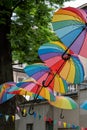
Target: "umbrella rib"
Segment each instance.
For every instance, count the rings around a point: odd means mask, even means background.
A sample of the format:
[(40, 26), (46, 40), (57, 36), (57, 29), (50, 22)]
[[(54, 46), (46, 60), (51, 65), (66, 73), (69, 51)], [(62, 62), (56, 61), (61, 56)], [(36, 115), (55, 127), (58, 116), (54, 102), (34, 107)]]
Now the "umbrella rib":
[[(73, 22), (74, 21), (74, 24), (71, 24), (76, 27), (77, 26), (79, 28), (78, 26), (83, 26), (83, 23), (78, 21), (78, 25), (76, 20), (70, 20), (71, 21)], [(66, 21), (68, 22), (69, 20), (63, 20), (61, 21), (57, 22), (59, 21), (54, 22), (55, 24), (58, 23)], [(57, 29), (61, 29), (61, 26), (56, 29), (54, 29), (55, 32)], [(66, 25), (69, 27), (70, 26), (72, 25), (70, 24)], [(63, 25), (63, 29), (64, 28), (67, 26), (65, 25)]]
[[(73, 12), (74, 14), (78, 15), (78, 17), (75, 16), (72, 17), (81, 21), (83, 21), (83, 16), (81, 12), (80, 15), (77, 14), (71, 10), (71, 11), (70, 10), (68, 10), (69, 12)], [(61, 15), (65, 15), (67, 17), (67, 16), (72, 16), (72, 15), (68, 14), (68, 13), (64, 14), (63, 13), (59, 13), (59, 15), (61, 16)], [(82, 18), (81, 17), (82, 16)], [(81, 16), (80, 15), (81, 15)]]
[(82, 32), (85, 28), (83, 28), (81, 32), (79, 34), (74, 40), (67, 48), (62, 55), (62, 56), (65, 55), (70, 48), (78, 37), (79, 37)]
[[(80, 54), (81, 49), (83, 45), (83, 43), (80, 49), (79, 48), (79, 52)], [(86, 24), (87, 24), (87, 23), (86, 22)], [(86, 37), (86, 34), (85, 35)], [(84, 38), (85, 40), (85, 37)]]

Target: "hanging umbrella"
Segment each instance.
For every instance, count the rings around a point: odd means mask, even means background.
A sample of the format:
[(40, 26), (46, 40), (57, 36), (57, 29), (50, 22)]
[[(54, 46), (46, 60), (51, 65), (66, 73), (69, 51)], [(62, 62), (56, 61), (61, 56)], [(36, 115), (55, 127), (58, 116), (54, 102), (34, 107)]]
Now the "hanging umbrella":
[(80, 104), (80, 108), (86, 110), (87, 110), (87, 100), (86, 100)]
[(30, 92), (25, 90), (26, 89), (20, 88), (19, 88), (15, 86), (14, 89), (11, 89), (6, 93), (18, 95), (22, 95), (26, 96), (29, 95), (27, 96), (32, 96), (34, 95)]
[(52, 101), (48, 102), (53, 106), (61, 109), (60, 118), (63, 119), (64, 118), (63, 113), (63, 109), (70, 110), (74, 110), (78, 108), (78, 104), (71, 98), (66, 96), (56, 96), (56, 100), (54, 102)]
[(67, 8), (62, 8), (56, 11), (53, 16), (52, 23), (53, 29), (56, 34), (60, 39), (68, 48), (69, 50), (69, 48), (75, 53), (87, 58), (86, 47), (87, 49), (87, 41), (86, 43), (87, 39), (87, 12), (86, 14), (85, 10), (72, 7), (65, 7)]
[(49, 102), (50, 104), (56, 107), (61, 109), (65, 109), (69, 110), (76, 109), (78, 108), (78, 104), (71, 98), (67, 96), (56, 96), (56, 100), (54, 102), (52, 101)]
[(38, 97), (39, 96), (40, 96), (44, 98), (45, 99), (49, 100), (50, 101), (54, 101), (55, 99), (55, 97), (52, 92), (51, 92), (46, 88), (42, 87), (41, 85), (37, 83), (32, 81), (27, 81), (29, 80), (26, 81), (25, 79), (25, 81), (17, 83), (16, 85), (17, 87), (16, 86), (14, 90), (10, 90), (9, 93), (13, 94), (26, 95), (33, 96), (36, 100)]
[(4, 102), (5, 102), (10, 99), (14, 96), (16, 95), (6, 93), (10, 90), (10, 89), (16, 85), (16, 83), (14, 82), (7, 82), (0, 85), (0, 104)]
[(28, 66), (24, 68), (25, 73), (29, 76), (35, 79), (41, 86), (46, 87), (46, 88), (52, 90), (50, 91), (55, 91), (60, 93), (64, 93), (68, 92), (68, 86), (65, 80), (63, 80), (60, 76), (56, 75), (54, 77), (54, 73), (50, 70), (51, 69), (42, 63), (35, 63), (37, 64), (33, 64)]
[[(10, 88), (10, 91), (9, 89), (7, 93), (11, 94), (20, 95), (24, 95), (27, 96), (25, 95), (33, 96), (33, 93), (30, 92), (25, 90), (25, 89), (22, 88), (17, 86), (17, 84), (20, 84), (21, 82), (18, 83), (17, 82), (15, 86)], [(23, 82), (37, 82), (31, 77), (29, 78), (22, 81)]]
[(45, 62), (48, 67), (52, 69), (53, 72), (59, 75), (64, 79), (68, 81), (66, 82), (77, 84), (81, 83), (84, 79), (84, 69), (82, 64), (77, 56), (78, 55), (76, 55), (70, 50), (69, 50), (66, 52), (67, 47), (62, 44), (61, 42), (57, 41), (53, 42), (52, 42), (44, 44), (39, 48), (38, 53), (42, 61)]

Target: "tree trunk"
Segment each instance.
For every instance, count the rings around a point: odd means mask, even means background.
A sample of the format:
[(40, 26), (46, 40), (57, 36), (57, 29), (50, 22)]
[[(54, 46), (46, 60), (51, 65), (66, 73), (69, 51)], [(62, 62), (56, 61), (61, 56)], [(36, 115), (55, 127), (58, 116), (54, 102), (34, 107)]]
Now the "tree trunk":
[[(12, 64), (12, 60), (11, 49), (11, 45), (8, 39), (8, 35), (10, 32), (10, 22), (8, 22), (4, 24), (0, 24), (0, 84), (8, 81), (12, 81), (13, 79)], [(10, 17), (9, 19), (5, 19), (9, 21), (10, 21)]]
[[(10, 15), (7, 15), (9, 14), (5, 12), (8, 11), (4, 9), (4, 11), (0, 6), (0, 84), (10, 81), (13, 81), (13, 77), (12, 64), (11, 46), (11, 45), (8, 38), (8, 34), (10, 33), (11, 17), (11, 13), (9, 12)], [(14, 108), (15, 111), (15, 102), (14, 102), (11, 100), (3, 104), (0, 104), (0, 113), (2, 113), (2, 116), (0, 120), (1, 120), (0, 123), (0, 129), (7, 130), (15, 130), (15, 121), (14, 123), (11, 119), (7, 121), (6, 122), (5, 117), (8, 113), (8, 116)]]

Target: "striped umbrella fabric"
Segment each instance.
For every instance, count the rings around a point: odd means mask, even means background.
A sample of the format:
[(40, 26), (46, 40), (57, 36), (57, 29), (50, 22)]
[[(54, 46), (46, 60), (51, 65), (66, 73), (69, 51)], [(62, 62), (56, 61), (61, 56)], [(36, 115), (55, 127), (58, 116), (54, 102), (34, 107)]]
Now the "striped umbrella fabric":
[(55, 107), (62, 109), (73, 110), (77, 109), (78, 108), (78, 104), (71, 98), (67, 96), (56, 96), (56, 100), (54, 102), (50, 101), (52, 102), (48, 102)]
[(63, 43), (64, 45), (68, 47), (68, 49), (71, 49), (74, 53), (84, 57), (87, 58), (87, 52), (86, 54), (87, 46), (87, 41), (86, 43), (87, 39), (87, 12), (83, 9), (76, 8), (72, 7), (67, 7), (65, 8), (61, 8), (56, 11), (53, 16), (52, 23), (53, 29), (55, 33), (60, 39)]
[(69, 83), (79, 84), (80, 83), (84, 80), (84, 69), (82, 64), (78, 56), (72, 52), (72, 51), (68, 49), (68, 51), (66, 51), (67, 49), (67, 47), (62, 43), (58, 41), (54, 41), (54, 42), (47, 43), (42, 45), (38, 50), (38, 54), (40, 58), (53, 72), (57, 74)]
[(45, 87), (50, 90), (53, 91), (55, 91), (59, 93), (64, 93), (68, 92), (68, 85), (65, 80), (63, 80), (58, 74), (54, 75), (56, 74), (52, 72), (51, 69), (44, 64), (42, 63), (36, 63), (25, 67), (24, 70), (26, 74), (30, 77), (34, 78), (41, 86)]

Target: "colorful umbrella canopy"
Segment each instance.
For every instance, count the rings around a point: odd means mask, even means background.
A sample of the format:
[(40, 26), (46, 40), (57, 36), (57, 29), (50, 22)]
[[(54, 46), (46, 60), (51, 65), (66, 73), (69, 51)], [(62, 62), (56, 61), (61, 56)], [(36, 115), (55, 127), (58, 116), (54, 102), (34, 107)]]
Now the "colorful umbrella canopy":
[(67, 80), (67, 82), (77, 84), (81, 83), (84, 79), (84, 69), (82, 64), (77, 56), (78, 55), (76, 55), (70, 50), (69, 50), (66, 52), (67, 47), (62, 44), (61, 42), (57, 41), (53, 42), (52, 42), (44, 44), (39, 48), (38, 53), (43, 62), (44, 62), (48, 65), (47, 66), (51, 68), (54, 73), (55, 71), (55, 73), (60, 75), (63, 79)]
[(26, 96), (27, 95), (35, 97), (36, 99), (40, 96), (50, 101), (54, 101), (55, 99), (55, 97), (52, 92), (51, 92), (46, 88), (42, 87), (41, 85), (36, 82), (32, 81), (31, 79), (31, 82), (29, 78), (29, 81), (27, 78), (27, 80), (17, 83), (15, 87), (10, 90), (9, 93), (14, 94), (25, 95)]
[(62, 8), (58, 10), (54, 13), (52, 21), (53, 29), (56, 34), (65, 45), (69, 48), (75, 53), (87, 58), (86, 47), (87, 49), (87, 41), (86, 43), (87, 39), (87, 12), (86, 14), (85, 10), (72, 7), (68, 7), (66, 8)]
[(87, 110), (87, 100), (85, 101), (80, 104), (80, 108), (86, 110)]
[(10, 99), (14, 96), (16, 95), (6, 93), (10, 90), (10, 89), (16, 85), (16, 83), (14, 82), (7, 82), (0, 85), (0, 104), (4, 102), (5, 102)]
[(27, 96), (32, 96), (34, 95), (30, 92), (25, 90), (26, 89), (20, 88), (15, 86), (14, 89), (11, 89), (6, 93), (18, 95), (22, 95), (26, 96), (29, 95)]
[(71, 98), (66, 96), (56, 96), (56, 100), (54, 102), (52, 101), (49, 102), (50, 104), (56, 107), (61, 109), (65, 109), (72, 110), (73, 108), (73, 110), (78, 108), (78, 104)]
[(50, 91), (55, 91), (60, 93), (64, 93), (68, 92), (68, 86), (65, 80), (63, 80), (60, 76), (56, 75), (53, 73), (52, 72), (49, 67), (48, 67), (42, 63), (35, 63), (37, 64), (33, 64), (28, 66), (24, 68), (25, 73), (29, 76), (35, 79), (41, 86), (46, 87), (48, 87), (46, 88), (52, 90)]
[[(38, 99), (44, 99), (42, 96), (39, 96), (40, 95), (34, 94), (35, 93), (30, 92), (22, 88), (19, 88), (19, 89), (18, 88), (15, 88), (13, 91), (9, 91), (8, 93), (10, 94), (15, 94), (15, 95), (22, 95), (22, 96), (25, 96), (25, 99), (28, 96), (32, 97), (37, 100), (36, 98), (38, 98)], [(51, 97), (52, 97), (53, 95)], [(17, 89), (17, 90), (16, 89)], [(28, 98), (29, 98), (29, 97)], [(46, 98), (45, 99), (46, 99)]]

